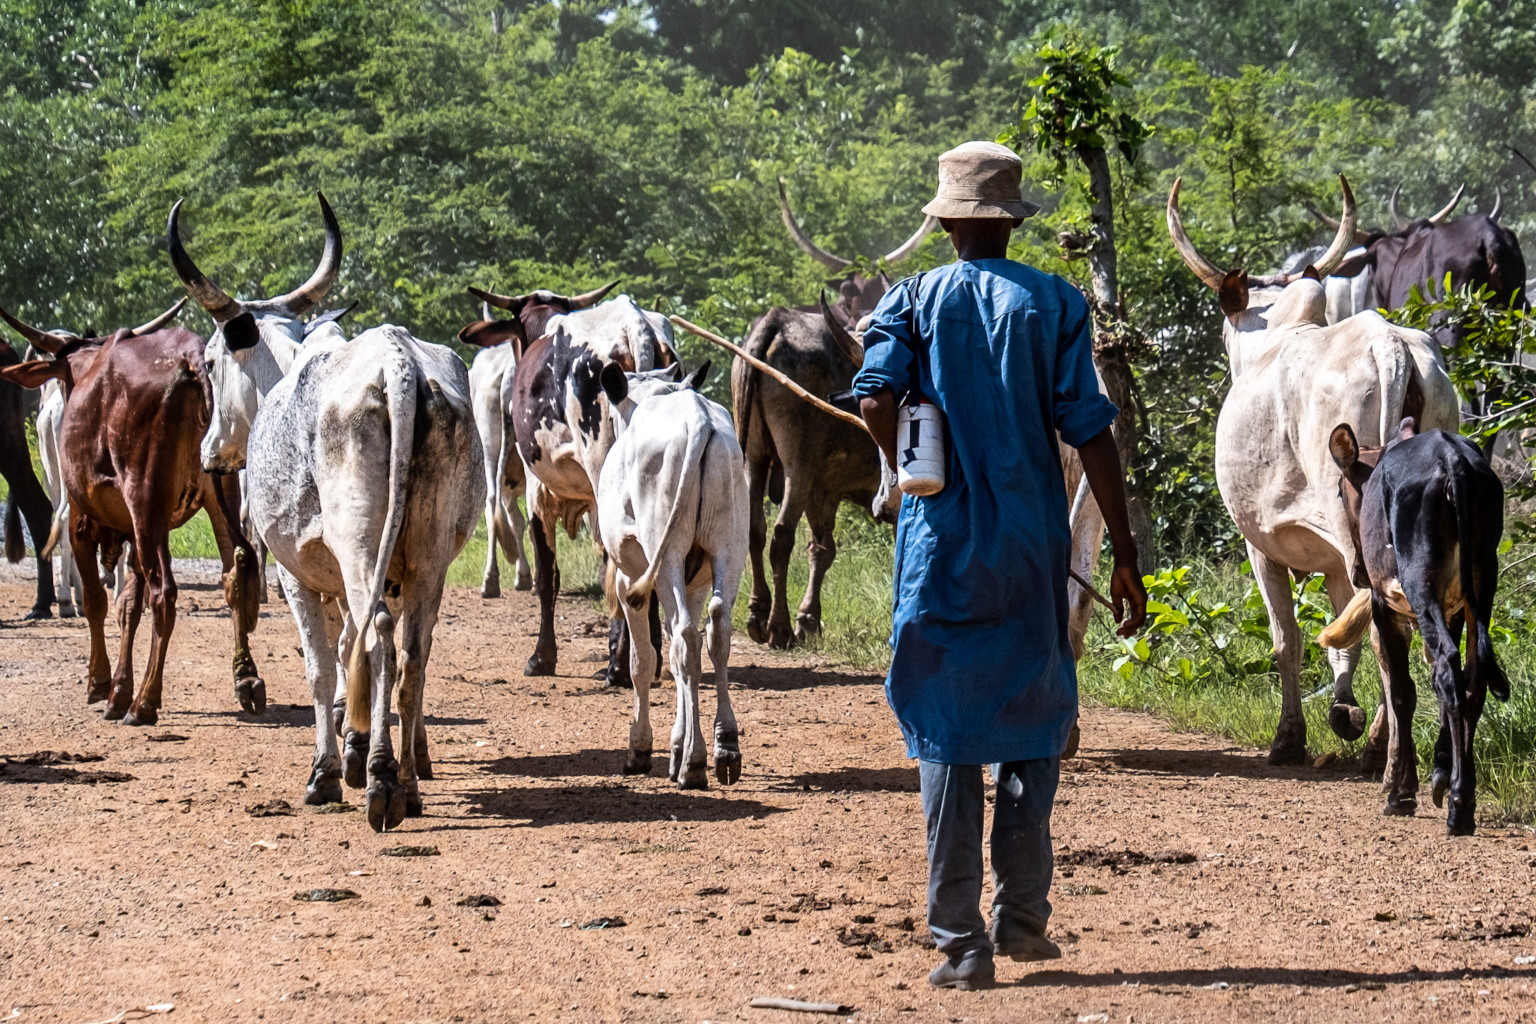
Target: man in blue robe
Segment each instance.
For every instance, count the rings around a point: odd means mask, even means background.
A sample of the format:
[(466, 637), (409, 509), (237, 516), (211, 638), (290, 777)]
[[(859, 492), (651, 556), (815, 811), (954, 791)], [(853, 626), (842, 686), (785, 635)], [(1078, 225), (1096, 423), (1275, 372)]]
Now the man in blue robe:
[[(979, 988), (994, 981), (994, 953), (1021, 962), (1060, 957), (1060, 949), (1045, 935), (1053, 864), (1049, 826), (1062, 753), (1077, 712), (1076, 673), (1068, 632), (1069, 516), (1056, 438), (1077, 449), (1114, 546), (1111, 596), (1125, 636), (1144, 622), (1146, 598), (1127, 517), (1121, 467), (1110, 429), (1118, 410), (1099, 390), (1092, 359), (1092, 320), (1086, 300), (1070, 283), (1005, 258), (1011, 231), (1039, 208), (1021, 197), (1022, 161), (1011, 151), (994, 143), (971, 142), (940, 157), (938, 195), (923, 210), (940, 218), (960, 259), (896, 286), (881, 301), (864, 336), (865, 359), (854, 385), (864, 418), (893, 466), (901, 464), (896, 429), (898, 405), (915, 392), (940, 409), (947, 429), (944, 487), (928, 497), (903, 496), (897, 531), (891, 666), (886, 689), (912, 757), (919, 758), (930, 872), (927, 923), (945, 959), (929, 976), (935, 987)], [(991, 930), (982, 918), (984, 765), (992, 765), (997, 784), (991, 850), (994, 893)]]

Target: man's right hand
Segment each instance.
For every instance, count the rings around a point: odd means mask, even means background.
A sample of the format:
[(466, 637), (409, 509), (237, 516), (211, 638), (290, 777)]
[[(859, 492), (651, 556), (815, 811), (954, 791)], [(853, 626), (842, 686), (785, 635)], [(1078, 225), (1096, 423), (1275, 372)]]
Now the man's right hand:
[(1127, 638), (1136, 634), (1144, 624), (1146, 617), (1147, 594), (1139, 570), (1133, 565), (1117, 565), (1113, 571), (1110, 590), (1116, 620), (1120, 625), (1116, 634)]

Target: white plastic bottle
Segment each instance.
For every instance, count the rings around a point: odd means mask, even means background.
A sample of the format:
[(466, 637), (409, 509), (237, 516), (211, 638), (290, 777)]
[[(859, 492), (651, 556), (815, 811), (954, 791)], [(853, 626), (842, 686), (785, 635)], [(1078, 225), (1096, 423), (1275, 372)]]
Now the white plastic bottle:
[(943, 418), (939, 409), (920, 395), (915, 401), (903, 402), (898, 411), (897, 427), (898, 485), (903, 493), (918, 496), (931, 496), (941, 491), (945, 485), (945, 444)]

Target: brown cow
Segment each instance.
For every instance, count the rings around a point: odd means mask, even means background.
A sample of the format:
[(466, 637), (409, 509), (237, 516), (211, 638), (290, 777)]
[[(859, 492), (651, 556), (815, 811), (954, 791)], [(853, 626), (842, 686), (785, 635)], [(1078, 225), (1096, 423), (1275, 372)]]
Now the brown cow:
[[(183, 328), (166, 326), (180, 311), (186, 300), (138, 329), (117, 331), (105, 338), (43, 332), (0, 310), (0, 316), (30, 343), (54, 357), (0, 370), (0, 377), (24, 387), (39, 387), (48, 379), (60, 379), (65, 395), (63, 422), (63, 477), (71, 505), (69, 528), (82, 579), (85, 613), (91, 634), (86, 703), (107, 700), (106, 719), (151, 726), (158, 720), (167, 647), (175, 622), (176, 589), (168, 543), (169, 531), (187, 522), (201, 507), (208, 512), (224, 567), (224, 591), (235, 625), (234, 677), (237, 696), (243, 709), (257, 714), (265, 710), (265, 688), (249, 652), (247, 637), (257, 618), (255, 554), (237, 528), (238, 484), (234, 476), (212, 477), (202, 471), (199, 449), (209, 418), (210, 394), (202, 338)], [(132, 541), (132, 575), (118, 604), (121, 634), (118, 669), (111, 672), (103, 632), (108, 602), (96, 563), (110, 570), (121, 556), (123, 541)], [(136, 699), (133, 694), (132, 645), (147, 595), (153, 627), (148, 666)]]

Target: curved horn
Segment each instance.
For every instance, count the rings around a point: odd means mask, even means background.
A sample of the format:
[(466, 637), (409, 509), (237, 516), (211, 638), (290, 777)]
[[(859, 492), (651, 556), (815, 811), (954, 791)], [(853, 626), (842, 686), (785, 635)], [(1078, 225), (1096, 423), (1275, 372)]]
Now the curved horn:
[(896, 249), (884, 256), (882, 262), (888, 265), (896, 265), (906, 260), (912, 255), (927, 236), (938, 227), (938, 218), (930, 215), (926, 217), (919, 229)]
[(509, 311), (516, 311), (527, 301), (528, 295), (506, 295), (483, 290), (470, 286), (466, 290), (481, 301), (494, 307)]
[(167, 310), (148, 322), (133, 329), (129, 332), (130, 336), (137, 337), (153, 333), (161, 329), (176, 318), (189, 300), (184, 296)]
[(826, 294), (823, 289), (820, 296), (820, 304), (824, 322), (833, 337), (835, 343), (857, 367), (863, 364), (863, 351), (861, 343), (853, 338), (851, 334), (831, 310), (826, 299)]
[(167, 226), (167, 248), (173, 266), (190, 295), (219, 323), (225, 322), (242, 312), (241, 304), (227, 294), (203, 274), (185, 251), (179, 237), (179, 210), (184, 200), (178, 199), (170, 211)]
[(1182, 177), (1176, 179), (1170, 193), (1167, 205), (1167, 223), (1170, 236), (1178, 253), (1186, 264), (1203, 283), (1214, 290), (1218, 290), (1227, 274), (1200, 254), (1186, 233), (1178, 205), (1182, 182)]
[(1464, 182), (1457, 190), (1449, 202), (1436, 213), (1429, 218), (1431, 224), (1439, 225), (1451, 214), (1462, 198), (1466, 187)]
[(805, 233), (792, 212), (787, 199), (785, 179), (780, 178), (778, 182), (779, 203), (784, 224), (799, 247), (814, 259), (833, 270), (839, 272), (845, 271), (853, 265), (852, 261), (840, 258), (818, 247)]
[(1402, 189), (1401, 182), (1394, 189), (1389, 200), (1389, 213), (1394, 231), (1401, 231), (1406, 228), (1407, 224), (1399, 213), (1398, 202)]
[(573, 310), (586, 309), (596, 304), (614, 288), (618, 285), (620, 281), (616, 280), (604, 286), (580, 295), (568, 297), (567, 301)]
[(1343, 195), (1342, 215), (1337, 227), (1334, 240), (1321, 259), (1313, 265), (1320, 277), (1329, 277), (1343, 261), (1348, 252), (1354, 247), (1356, 240), (1356, 204), (1352, 191), (1344, 175), (1340, 173), (1339, 181)]
[(0, 318), (27, 341), (31, 345), (50, 355), (56, 355), (69, 338), (43, 331), (18, 319), (2, 307), (0, 307)]
[(1502, 197), (1501, 190), (1496, 188), (1496, 197), (1492, 208), (1487, 215), (1491, 221), (1496, 223), (1502, 211)]
[(297, 289), (271, 300), (274, 304), (281, 305), (296, 316), (306, 313), (321, 301), (334, 284), (339, 273), (342, 254), (342, 239), (340, 227), (334, 214), (322, 192), (317, 191), (316, 195), (320, 203), (326, 237), (323, 253), (319, 264), (308, 280)]
[[(1313, 217), (1330, 229), (1337, 231), (1341, 225), (1341, 221), (1326, 214), (1309, 201), (1303, 204)], [(1356, 244), (1365, 244), (1370, 238), (1371, 232), (1357, 226), (1354, 231), (1353, 237)]]

